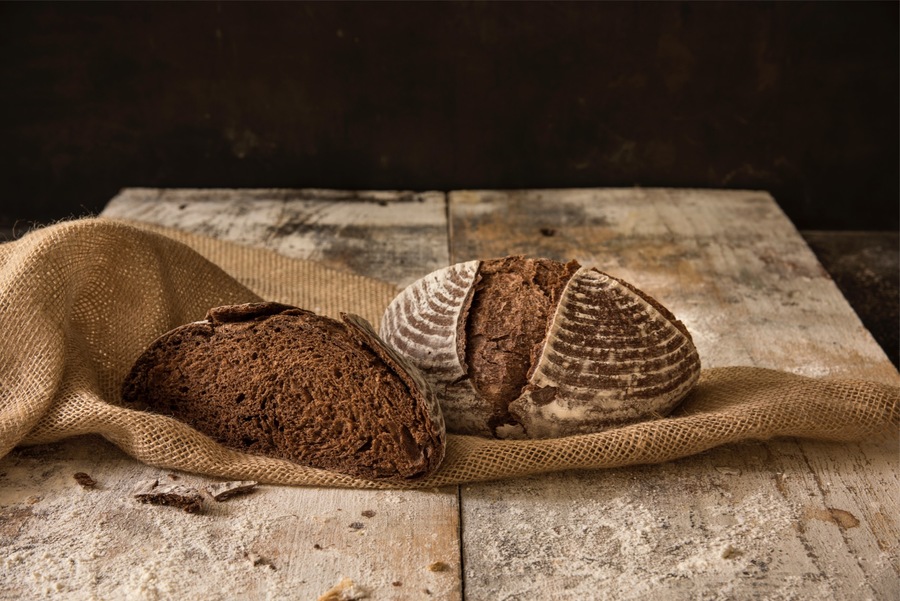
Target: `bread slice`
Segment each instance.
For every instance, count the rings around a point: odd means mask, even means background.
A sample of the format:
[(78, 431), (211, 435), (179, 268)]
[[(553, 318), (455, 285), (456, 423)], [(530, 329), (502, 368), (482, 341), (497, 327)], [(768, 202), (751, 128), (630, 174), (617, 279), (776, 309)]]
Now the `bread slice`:
[(125, 402), (140, 403), (157, 412), (173, 416), (227, 446), (247, 452), (286, 459), (297, 463), (367, 479), (399, 482), (423, 478), (436, 470), (445, 451), (445, 428), (437, 400), (418, 372), (381, 342), (365, 319), (342, 314), (342, 322), (279, 303), (253, 303), (211, 309), (205, 321), (180, 326), (154, 341), (138, 359), (124, 382), (122, 395)]

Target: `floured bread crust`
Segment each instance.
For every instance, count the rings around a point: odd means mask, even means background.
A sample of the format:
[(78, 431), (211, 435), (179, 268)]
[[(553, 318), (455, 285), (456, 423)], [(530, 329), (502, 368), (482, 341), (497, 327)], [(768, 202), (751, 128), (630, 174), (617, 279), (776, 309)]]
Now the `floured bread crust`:
[(633, 285), (592, 268), (549, 260), (512, 256), (507, 258), (459, 263), (431, 273), (404, 289), (387, 308), (381, 323), (381, 336), (413, 365), (433, 385), (443, 408), (449, 431), (505, 438), (546, 438), (588, 433), (667, 415), (690, 392), (700, 376), (700, 359), (687, 328), (663, 305)]

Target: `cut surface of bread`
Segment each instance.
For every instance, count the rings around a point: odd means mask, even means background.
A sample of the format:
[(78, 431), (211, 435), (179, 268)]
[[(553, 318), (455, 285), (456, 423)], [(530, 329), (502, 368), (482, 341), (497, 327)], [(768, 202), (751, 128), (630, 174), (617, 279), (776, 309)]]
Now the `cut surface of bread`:
[(153, 411), (173, 416), (227, 446), (242, 451), (285, 459), (304, 465), (373, 480), (405, 481), (425, 477), (437, 468), (445, 451), (445, 429), (436, 398), (418, 373), (381, 342), (364, 319), (345, 314), (340, 321), (278, 303), (253, 303), (211, 309), (205, 321), (183, 325), (155, 340), (137, 360), (123, 386), (123, 401), (144, 404)]
[(508, 410), (508, 405), (521, 395), (543, 346), (549, 325), (566, 284), (579, 266), (577, 262), (562, 263), (546, 259), (531, 259), (519, 256), (481, 261), (467, 315), (460, 322), (460, 338), (465, 349), (464, 360), (475, 389), (494, 408), (488, 426), (492, 432), (503, 424), (515, 422)]

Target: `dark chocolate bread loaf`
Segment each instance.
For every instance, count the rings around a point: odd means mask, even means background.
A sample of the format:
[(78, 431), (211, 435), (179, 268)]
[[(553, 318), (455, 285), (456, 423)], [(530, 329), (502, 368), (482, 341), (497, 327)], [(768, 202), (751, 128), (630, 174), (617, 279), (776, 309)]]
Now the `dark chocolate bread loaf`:
[(700, 359), (687, 328), (663, 305), (628, 282), (592, 268), (540, 258), (513, 256), (495, 259), (465, 261), (433, 272), (406, 287), (387, 307), (381, 323), (381, 337), (417, 368), (430, 382), (442, 404), (450, 432), (507, 438), (545, 438), (589, 433), (668, 415), (685, 397), (699, 379)]
[(433, 393), (415, 369), (411, 368), (377, 337), (367, 322), (355, 316), (344, 314), (342, 322), (290, 306), (273, 303), (255, 303), (210, 309), (206, 321), (187, 324), (172, 330), (151, 344), (137, 361), (123, 384), (123, 400), (143, 404), (152, 410), (175, 417), (229, 447), (372, 480), (404, 481), (425, 477), (436, 469), (443, 457), (445, 446), (444, 422)]

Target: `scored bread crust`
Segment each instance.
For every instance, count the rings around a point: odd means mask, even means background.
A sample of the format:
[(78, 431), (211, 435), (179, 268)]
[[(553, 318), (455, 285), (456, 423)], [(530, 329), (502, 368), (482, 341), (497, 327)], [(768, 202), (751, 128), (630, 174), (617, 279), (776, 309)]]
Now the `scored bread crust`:
[(630, 284), (590, 267), (512, 255), (506, 258), (459, 263), (433, 272), (407, 286), (388, 306), (381, 321), (381, 337), (424, 374), (440, 398), (450, 432), (502, 438), (546, 438), (588, 433), (667, 415), (685, 398), (700, 377), (700, 359), (687, 328), (665, 306)]
[(149, 345), (128, 374), (122, 388), (123, 400), (175, 417), (227, 446), (247, 452), (286, 459), (304, 465), (373, 480), (402, 482), (422, 478), (432, 473), (443, 459), (446, 442), (445, 427), (435, 395), (416, 370), (380, 341), (368, 323), (355, 315), (343, 315), (340, 321), (280, 303), (252, 303), (211, 309), (205, 321), (190, 323), (171, 330)]

